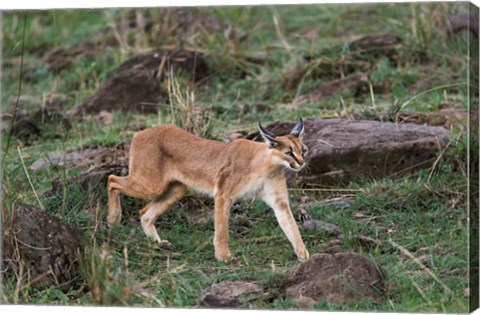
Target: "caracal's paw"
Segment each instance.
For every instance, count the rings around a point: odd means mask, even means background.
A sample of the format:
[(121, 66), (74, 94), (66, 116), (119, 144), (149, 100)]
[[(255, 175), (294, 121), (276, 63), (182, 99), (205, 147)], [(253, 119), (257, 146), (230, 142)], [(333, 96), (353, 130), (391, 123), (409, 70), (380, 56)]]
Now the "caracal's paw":
[(155, 241), (157, 242), (157, 244), (161, 247), (171, 247), (172, 245), (168, 240), (164, 239), (163, 240), (159, 239)]
[(309, 259), (310, 255), (308, 251), (308, 249), (307, 251), (306, 249), (301, 252), (297, 254), (298, 260), (301, 262), (303, 262)]
[(121, 217), (118, 215), (108, 215), (107, 218), (107, 220), (109, 227), (119, 226), (121, 222)]
[(227, 262), (230, 260), (231, 260), (232, 256), (231, 252), (228, 250), (226, 251), (218, 252), (215, 253), (215, 257), (218, 261)]

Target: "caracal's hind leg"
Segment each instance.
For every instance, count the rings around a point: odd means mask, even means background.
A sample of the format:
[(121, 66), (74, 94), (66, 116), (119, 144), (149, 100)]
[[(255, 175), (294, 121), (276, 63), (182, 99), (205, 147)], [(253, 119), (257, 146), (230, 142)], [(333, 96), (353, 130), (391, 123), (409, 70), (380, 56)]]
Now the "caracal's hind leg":
[(131, 197), (143, 199), (153, 199), (157, 196), (161, 195), (167, 188), (166, 183), (158, 182), (154, 185), (145, 184), (151, 182), (143, 177), (129, 175), (124, 177), (110, 175), (108, 179), (108, 211), (107, 220), (110, 225), (120, 225), (121, 215), (120, 192)]
[(124, 183), (125, 181), (125, 177), (121, 177), (113, 175), (108, 176), (108, 183), (107, 187), (108, 191), (108, 210), (107, 221), (110, 226), (119, 225), (121, 220), (121, 211), (120, 194), (123, 190)]
[(170, 184), (163, 194), (162, 194), (156, 198), (140, 211), (141, 220), (141, 224), (144, 231), (147, 236), (152, 238), (160, 244), (169, 244), (168, 240), (162, 240), (159, 236), (155, 228), (155, 222), (159, 216), (163, 214), (179, 200), (183, 197), (186, 189), (186, 186), (178, 182)]

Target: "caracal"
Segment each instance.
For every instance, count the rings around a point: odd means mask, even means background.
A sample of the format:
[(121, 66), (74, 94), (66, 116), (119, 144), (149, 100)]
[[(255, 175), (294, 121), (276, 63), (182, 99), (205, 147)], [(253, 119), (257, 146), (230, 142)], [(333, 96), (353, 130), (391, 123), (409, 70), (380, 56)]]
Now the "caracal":
[(212, 196), (215, 202), (214, 217), (214, 244), (216, 260), (227, 261), (231, 256), (228, 244), (228, 225), (230, 208), (235, 201), (244, 198), (258, 197), (271, 207), (281, 228), (292, 245), (299, 260), (306, 260), (309, 256), (290, 208), (285, 175), (285, 169), (299, 171), (304, 167), (307, 148), (302, 142), (304, 131), (304, 122), (300, 119), (289, 135), (277, 136), (266, 130), (259, 124), (260, 133), (265, 141), (259, 142), (241, 139), (226, 143), (203, 139), (174, 126), (165, 125), (148, 128), (135, 134), (130, 147), (129, 175), (124, 177), (110, 175), (108, 179), (108, 215), (107, 220), (110, 225), (119, 225), (121, 216), (120, 193), (133, 197), (152, 201), (140, 211), (141, 225), (146, 235), (161, 243), (169, 242), (160, 238), (154, 226), (156, 219), (176, 203), (184, 195), (186, 187)]

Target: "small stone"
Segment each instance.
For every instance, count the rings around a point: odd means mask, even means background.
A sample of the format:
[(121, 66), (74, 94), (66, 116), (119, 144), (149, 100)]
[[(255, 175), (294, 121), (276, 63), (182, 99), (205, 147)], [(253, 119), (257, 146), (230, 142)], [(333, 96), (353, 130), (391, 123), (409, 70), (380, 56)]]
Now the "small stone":
[(247, 303), (252, 300), (266, 295), (263, 286), (256, 282), (240, 281), (222, 281), (207, 288), (202, 292), (202, 296), (199, 300), (198, 305), (202, 307), (217, 308), (237, 308), (242, 306), (245, 302)]
[(95, 116), (95, 120), (99, 123), (103, 125), (110, 125), (113, 121), (113, 114), (109, 112), (105, 111), (101, 111), (98, 115)]
[(316, 302), (325, 301), (333, 303), (340, 303), (343, 301), (367, 300), (378, 301), (383, 297), (384, 285), (384, 278), (383, 271), (368, 259), (355, 253), (347, 252), (348, 253), (324, 254), (315, 254), (310, 259), (298, 266), (296, 270), (290, 278), (286, 286), (286, 294), (295, 300), (299, 298), (304, 300), (306, 296)]

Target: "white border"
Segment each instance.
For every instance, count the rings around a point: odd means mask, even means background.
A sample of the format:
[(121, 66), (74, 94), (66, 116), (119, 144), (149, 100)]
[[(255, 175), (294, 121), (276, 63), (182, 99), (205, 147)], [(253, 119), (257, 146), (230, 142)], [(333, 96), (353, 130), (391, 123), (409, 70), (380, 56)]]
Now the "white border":
[[(365, 314), (380, 315), (393, 315), (397, 314), (401, 315), (409, 313), (393, 313), (377, 312), (373, 313), (349, 312), (345, 312), (301, 311), (280, 311), (260, 310), (206, 309), (194, 309), (148, 308), (122, 307), (107, 307), (99, 306), (95, 307), (73, 306), (46, 306), (24, 305), (14, 305), (2, 306), (0, 308), (3, 314), (11, 314), (60, 315), (83, 315), (87, 313), (90, 315), (106, 315), (114, 312), (115, 315), (131, 315), (137, 313), (143, 315), (178, 315), (186, 313), (190, 315), (222, 315), (227, 314), (234, 315), (238, 314), (259, 315), (306, 315), (307, 312), (313, 315), (331, 315), (335, 313), (349, 315)], [(430, 313), (414, 313), (421, 314), (431, 315)], [(478, 314), (480, 311), (477, 311), (471, 314)]]
[[(138, 0), (134, 1), (130, 0), (85, 0), (70, 2), (63, 0), (44, 0), (40, 1), (26, 0), (4, 0), (0, 2), (0, 10), (44, 9), (80, 8), (97, 8), (116, 7), (120, 8), (135, 7), (152, 7), (175, 6), (198, 6), (241, 5), (280, 5), (295, 4), (336, 3), (390, 3), (395, 2), (399, 3), (404, 2), (451, 2), (455, 0), (438, 1), (420, 0), (415, 1), (399, 0), (390, 1), (388, 0), (301, 0), (196, 0), (178, 0), (174, 1), (170, 0)], [(478, 5), (480, 0), (471, 1)]]
[[(2, 0), (0, 3), (0, 11), (8, 10), (41, 9), (64, 9), (101, 8), (116, 7), (120, 8), (137, 7), (193, 6), (248, 5), (265, 5), (312, 4), (321, 3), (325, 4), (340, 3), (373, 3), (412, 2), (414, 1), (398, 0), (393, 1), (383, 0), (320, 0), (295, 0), (200, 0), (178, 0), (174, 1), (170, 0), (138, 0), (134, 1), (128, 0), (84, 0), (72, 2), (68, 2), (64, 0), (44, 0), (40, 1), (24, 0)], [(194, 315), (215, 315), (212, 313), (223, 314), (243, 314), (246, 312), (253, 315), (268, 315), (275, 314), (296, 315), (306, 312), (298, 311), (231, 310), (203, 309), (195, 309), (147, 308), (117, 307), (56, 306), (30, 305), (0, 305), (0, 312), (3, 314), (12, 314), (24, 312), (40, 315), (44, 314), (53, 315), (60, 314), (79, 315), (87, 312), (92, 315), (115, 312), (115, 315), (131, 314), (134, 312), (139, 312), (143, 315), (153, 314), (157, 315), (159, 312), (163, 315), (177, 315), (185, 312)], [(441, 1), (417, 0), (413, 2), (450, 2), (453, 0)], [(389, 315), (396, 313), (364, 313), (362, 314)], [(332, 312), (315, 311), (314, 314), (331, 314)], [(471, 2), (479, 6), (480, 0), (472, 0)], [(359, 314), (351, 312), (337, 312), (344, 314)], [(473, 314), (480, 314), (480, 310), (476, 310)]]

